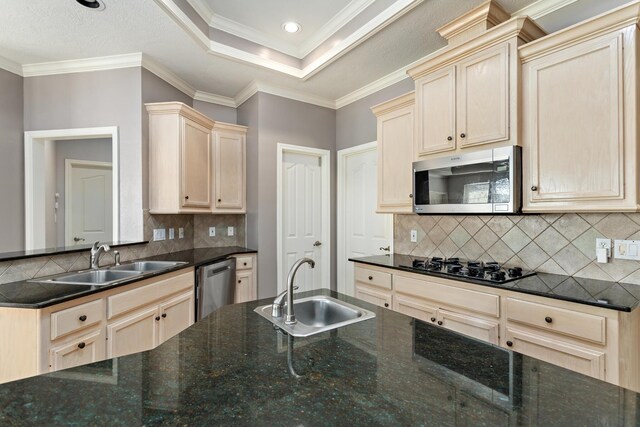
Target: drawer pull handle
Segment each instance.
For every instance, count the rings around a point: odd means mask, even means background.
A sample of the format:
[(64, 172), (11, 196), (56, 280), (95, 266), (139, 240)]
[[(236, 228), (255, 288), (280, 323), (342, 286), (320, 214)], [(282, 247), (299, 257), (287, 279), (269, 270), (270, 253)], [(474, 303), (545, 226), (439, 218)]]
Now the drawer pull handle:
[(440, 327), (441, 325), (442, 327), (443, 323), (442, 321), (438, 321), (437, 323)]
[(384, 305), (385, 307), (389, 307), (389, 303), (385, 303)]
[(538, 187), (536, 186), (532, 186), (531, 189), (533, 191), (537, 191), (538, 189)]
[(368, 280), (371, 280), (369, 281), (373, 280), (373, 276), (368, 276)]
[(447, 139), (448, 141), (452, 141), (453, 138), (450, 136), (448, 136)]
[(166, 312), (165, 314), (164, 312), (161, 316), (162, 318), (166, 318), (167, 316)]
[(545, 317), (545, 322), (548, 323), (552, 323), (553, 321), (554, 320), (550, 317), (549, 316)]
[(83, 349), (85, 348), (86, 344), (83, 342), (82, 342), (78, 344), (78, 348)]
[(247, 266), (247, 262), (244, 262), (243, 265), (246, 266)]
[(242, 280), (238, 280), (238, 284), (241, 284), (242, 282)]
[(185, 199), (188, 200), (189, 198), (189, 196), (185, 196)]
[(461, 133), (460, 136), (461, 138), (465, 138), (466, 136), (466, 134), (465, 133)]
[(221, 202), (221, 199), (216, 200), (219, 202)]
[(431, 319), (431, 322), (435, 322), (436, 320), (436, 318), (435, 317), (431, 317), (430, 321)]
[(80, 321), (83, 322), (87, 320), (87, 316), (85, 315), (81, 315), (79, 318)]
[(156, 316), (155, 319), (157, 321), (161, 320), (160, 319), (160, 316)]
[(508, 341), (506, 342), (507, 346), (511, 347), (513, 346), (513, 342), (512, 341)]

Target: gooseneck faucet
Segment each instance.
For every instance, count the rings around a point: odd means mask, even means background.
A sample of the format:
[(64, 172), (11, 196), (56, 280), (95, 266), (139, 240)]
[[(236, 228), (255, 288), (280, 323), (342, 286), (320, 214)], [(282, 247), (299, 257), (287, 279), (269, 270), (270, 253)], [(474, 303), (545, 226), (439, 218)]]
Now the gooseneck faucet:
[(272, 317), (281, 317), (283, 313), (284, 298), (286, 297), (287, 310), (285, 318), (285, 324), (294, 324), (297, 322), (295, 317), (293, 305), (293, 291), (298, 288), (293, 285), (297, 271), (303, 264), (308, 263), (312, 269), (315, 267), (315, 261), (309, 258), (302, 258), (295, 262), (289, 272), (287, 282), (287, 289), (277, 296), (272, 305)]
[(91, 249), (90, 262), (91, 269), (99, 269), (99, 264), (100, 256), (104, 253), (110, 251), (110, 247), (106, 244), (100, 245), (98, 241), (95, 241)]

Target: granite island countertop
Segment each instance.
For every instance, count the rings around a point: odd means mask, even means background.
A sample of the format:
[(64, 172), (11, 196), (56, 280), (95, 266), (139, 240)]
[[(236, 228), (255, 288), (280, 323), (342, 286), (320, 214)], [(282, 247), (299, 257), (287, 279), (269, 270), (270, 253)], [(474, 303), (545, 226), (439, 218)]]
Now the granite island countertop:
[(423, 259), (425, 258), (401, 254), (390, 254), (388, 255), (379, 255), (357, 258), (350, 258), (349, 261), (418, 274), (452, 280), (459, 280), (481, 286), (519, 292), (588, 305), (621, 311), (630, 312), (640, 306), (640, 286), (637, 285), (546, 273), (537, 273), (531, 276), (505, 283), (492, 283), (485, 281), (480, 281), (465, 277), (457, 278), (427, 271), (418, 271), (405, 267), (411, 265), (414, 259)]
[(96, 286), (74, 285), (55, 283), (44, 283), (33, 281), (39, 279), (26, 280), (15, 282), (0, 284), (0, 307), (6, 307), (36, 309), (42, 308), (92, 294), (127, 285), (135, 282), (189, 267), (196, 267), (225, 259), (231, 255), (257, 253), (257, 251), (249, 248), (234, 246), (230, 247), (202, 248), (170, 253), (123, 262), (125, 264), (136, 261), (177, 261), (185, 263), (178, 266), (137, 277), (107, 286)]
[(638, 425), (640, 411), (639, 396), (634, 392), (588, 377), (418, 321), (404, 315), (326, 290), (312, 292), (331, 295), (375, 312), (376, 318), (306, 338), (291, 338), (274, 329), (270, 322), (253, 312), (254, 307), (271, 302), (264, 300), (226, 306), (151, 351), (0, 385), (0, 425), (194, 425), (368, 425), (545, 425)]

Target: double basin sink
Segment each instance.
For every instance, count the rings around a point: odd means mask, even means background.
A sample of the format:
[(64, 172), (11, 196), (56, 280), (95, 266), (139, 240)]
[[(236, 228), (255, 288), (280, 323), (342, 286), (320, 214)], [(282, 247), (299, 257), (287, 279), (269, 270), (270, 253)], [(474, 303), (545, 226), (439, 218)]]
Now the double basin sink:
[(139, 278), (182, 265), (186, 262), (162, 261), (140, 261), (106, 268), (69, 273), (48, 278), (42, 278), (30, 280), (31, 282), (53, 284), (79, 285), (90, 286), (106, 286), (129, 280), (133, 278)]

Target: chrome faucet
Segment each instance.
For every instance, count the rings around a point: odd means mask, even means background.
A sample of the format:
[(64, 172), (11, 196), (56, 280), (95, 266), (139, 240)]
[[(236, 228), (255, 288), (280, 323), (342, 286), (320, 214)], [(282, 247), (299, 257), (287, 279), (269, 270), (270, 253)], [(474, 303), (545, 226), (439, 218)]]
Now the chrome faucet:
[(95, 241), (91, 249), (90, 262), (90, 269), (99, 269), (99, 264), (100, 256), (104, 253), (110, 251), (110, 247), (105, 244), (99, 246), (99, 241)]
[(302, 258), (295, 262), (288, 275), (287, 284), (287, 289), (277, 296), (272, 305), (272, 317), (281, 317), (283, 313), (284, 300), (286, 296), (287, 311), (285, 319), (285, 324), (295, 324), (296, 322), (293, 305), (293, 291), (298, 288), (293, 285), (297, 271), (304, 263), (308, 263), (312, 269), (315, 267), (315, 261), (309, 258)]

